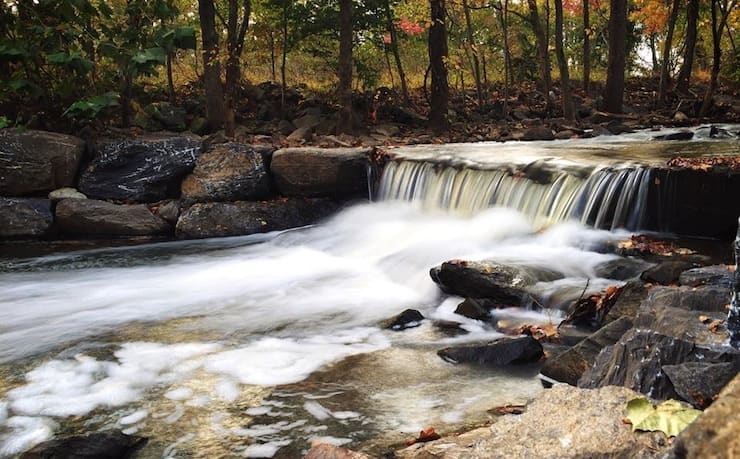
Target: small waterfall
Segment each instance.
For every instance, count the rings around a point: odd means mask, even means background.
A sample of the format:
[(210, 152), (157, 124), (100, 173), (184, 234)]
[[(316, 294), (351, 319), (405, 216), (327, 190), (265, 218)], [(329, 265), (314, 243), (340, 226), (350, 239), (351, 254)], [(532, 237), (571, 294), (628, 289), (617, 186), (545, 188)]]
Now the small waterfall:
[(402, 200), (416, 202), (429, 209), (442, 209), (471, 215), (488, 207), (499, 206), (515, 209), (528, 216), (538, 228), (573, 218), (596, 228), (611, 229), (621, 228), (636, 229), (643, 226), (649, 187), (652, 180), (652, 169), (647, 167), (597, 168), (585, 177), (582, 173), (564, 170), (539, 175), (547, 175), (547, 180), (536, 180), (527, 172), (510, 170), (506, 168), (486, 170), (463, 167), (450, 167), (428, 162), (403, 160), (389, 162), (384, 169), (377, 192), (377, 200)]

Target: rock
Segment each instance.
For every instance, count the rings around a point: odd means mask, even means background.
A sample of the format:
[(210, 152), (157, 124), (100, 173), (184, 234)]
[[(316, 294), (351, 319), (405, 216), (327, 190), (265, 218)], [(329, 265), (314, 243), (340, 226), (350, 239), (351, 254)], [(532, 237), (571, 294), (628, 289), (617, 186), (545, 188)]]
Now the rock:
[(621, 122), (622, 121), (613, 120), (608, 123), (606, 127), (609, 132), (614, 135), (619, 135), (625, 133), (631, 133), (636, 132), (631, 127)]
[(313, 132), (314, 128), (312, 127), (302, 127), (295, 129), (289, 136), (288, 134), (287, 140), (293, 142), (306, 141), (310, 140), (313, 136)]
[(192, 133), (201, 136), (207, 134), (209, 128), (207, 119), (202, 117), (194, 117), (190, 124), (189, 129)]
[(626, 280), (638, 277), (646, 270), (650, 269), (654, 265), (638, 258), (626, 257), (618, 257), (602, 263), (595, 268), (595, 272), (598, 277), (617, 280)]
[(738, 375), (721, 391), (716, 401), (693, 422), (676, 437), (671, 451), (667, 458), (676, 459), (730, 458), (737, 457), (737, 453), (740, 449), (740, 416), (738, 416), (738, 406), (740, 406), (740, 375)]
[(565, 383), (575, 386), (584, 372), (592, 366), (601, 350), (607, 346), (614, 345), (622, 336), (628, 330), (632, 327), (632, 319), (628, 317), (621, 317), (590, 335), (571, 348), (556, 357), (548, 359), (540, 370), (540, 374), (551, 380)]
[(146, 445), (149, 439), (125, 434), (119, 431), (110, 431), (56, 439), (42, 443), (21, 455), (19, 459), (127, 459), (135, 456), (136, 452)]
[(711, 404), (725, 385), (730, 382), (740, 369), (740, 362), (730, 363), (689, 362), (678, 365), (664, 365), (662, 369), (668, 377), (675, 390), (683, 400), (687, 401), (697, 408), (703, 409)]
[(533, 126), (525, 130), (521, 139), (523, 141), (545, 141), (554, 140), (555, 138), (551, 129), (547, 127), (543, 126)]
[(321, 122), (321, 118), (320, 114), (314, 113), (309, 113), (301, 117), (293, 120), (293, 124), (297, 129), (306, 128), (312, 130), (318, 126)]
[(68, 187), (64, 187), (51, 191), (48, 195), (49, 200), (53, 202), (57, 202), (66, 199), (87, 199), (87, 196), (81, 193), (74, 188)]
[(673, 120), (677, 122), (688, 122), (690, 119), (686, 114), (680, 111), (678, 111), (673, 115)]
[(319, 443), (317, 444), (313, 444), (304, 457), (304, 459), (374, 459), (367, 455), (344, 448), (326, 443)]
[(664, 261), (645, 271), (641, 277), (644, 281), (662, 285), (675, 285), (678, 283), (681, 273), (692, 268), (696, 267), (696, 264), (690, 261), (684, 260), (667, 260), (669, 261)]
[(730, 292), (727, 288), (708, 285), (697, 287), (658, 287), (652, 288), (647, 296), (645, 304), (645, 309), (657, 308), (662, 306), (666, 306), (691, 311), (707, 311), (711, 312), (724, 313), (729, 302)]
[(164, 220), (168, 223), (174, 226), (176, 224), (180, 214), (180, 203), (176, 200), (170, 200), (160, 204), (155, 210), (155, 214)]
[(571, 138), (575, 136), (575, 132), (569, 129), (565, 129), (567, 130), (560, 131), (555, 134), (555, 139), (562, 140), (570, 139)]
[(346, 197), (367, 195), (367, 170), (369, 149), (363, 148), (347, 148), (325, 149), (307, 147), (305, 148), (287, 148), (278, 150), (273, 154), (271, 169), (276, 184), (281, 194), (288, 196), (304, 196), (308, 197), (331, 196)]
[(490, 308), (490, 302), (484, 299), (466, 298), (463, 302), (458, 305), (454, 313), (462, 316), (476, 320), (486, 321), (491, 319)]
[(383, 328), (395, 331), (399, 331), (420, 326), (422, 321), (424, 320), (424, 316), (417, 310), (411, 309), (405, 309), (403, 312), (396, 316), (382, 323)]
[(374, 131), (379, 134), (386, 137), (392, 137), (400, 133), (400, 129), (397, 125), (391, 124), (382, 124), (375, 127)]
[(323, 199), (290, 198), (271, 201), (248, 202), (244, 201), (229, 203), (208, 203), (196, 204), (182, 212), (176, 226), (177, 237), (182, 239), (218, 237), (244, 235), (289, 229), (315, 223), (336, 211), (338, 207), (334, 201)]
[(691, 269), (684, 271), (679, 277), (679, 281), (680, 285), (694, 287), (702, 285), (711, 285), (729, 289), (733, 288), (735, 279), (734, 273), (725, 265), (715, 265)]
[(79, 190), (91, 198), (141, 202), (153, 202), (178, 196), (181, 179), (192, 170), (200, 153), (200, 138), (188, 136), (169, 136), (160, 134), (142, 136), (137, 138), (121, 140), (104, 140), (95, 147), (96, 152), (93, 161), (80, 177)]
[(636, 318), (639, 307), (642, 302), (648, 295), (648, 290), (642, 282), (637, 280), (631, 280), (624, 285), (621, 292), (604, 319), (603, 324), (604, 326), (622, 317), (626, 317), (632, 320)]
[(601, 136), (609, 136), (614, 134), (608, 129), (599, 125), (594, 125), (591, 129), (584, 132), (584, 138), (591, 138)]
[(661, 141), (684, 141), (691, 140), (694, 136), (694, 132), (688, 131), (680, 131), (674, 133), (656, 136), (652, 138), (652, 140)]
[(296, 128), (294, 124), (287, 120), (280, 120), (278, 123), (276, 130), (280, 133), (287, 136), (289, 135), (296, 130)]
[(622, 387), (607, 387), (595, 390), (586, 390), (564, 385), (557, 385), (551, 389), (542, 391), (527, 407), (522, 415), (505, 415), (489, 427), (480, 428), (460, 435), (449, 436), (430, 443), (414, 445), (395, 453), (399, 459), (468, 459), (475, 458), (498, 459), (560, 459), (564, 458), (635, 459), (660, 458), (668, 445), (664, 434), (653, 432), (632, 432), (632, 427), (621, 422), (627, 416), (626, 407), (628, 401), (641, 395)]
[(167, 102), (156, 102), (158, 103), (153, 103), (146, 107), (146, 111), (167, 130), (178, 132), (185, 131), (187, 128), (185, 119), (186, 111), (184, 108), (175, 106)]
[(103, 201), (88, 199), (65, 199), (58, 203), (56, 209), (56, 216), (57, 224), (61, 232), (67, 234), (98, 236), (145, 236), (166, 234), (173, 229), (163, 220), (152, 213), (146, 205), (118, 205)]
[(46, 193), (59, 188), (72, 186), (84, 151), (84, 141), (76, 137), (43, 131), (4, 129), (0, 131), (0, 195), (9, 196), (23, 196), (38, 193)]
[(519, 306), (530, 299), (529, 293), (524, 289), (540, 280), (553, 280), (561, 277), (559, 274), (544, 270), (537, 271), (522, 267), (498, 264), (494, 262), (472, 262), (456, 260), (447, 262), (430, 270), (430, 275), (443, 291), (447, 293), (469, 298), (484, 298), (504, 306)]
[(230, 142), (216, 145), (209, 151), (200, 155), (196, 161), (195, 170), (183, 180), (181, 187), (182, 199), (187, 202), (257, 200), (268, 198), (273, 194), (272, 182), (264, 158), (272, 152), (272, 148), (258, 147)]
[(479, 345), (465, 345), (445, 348), (438, 351), (438, 356), (451, 363), (468, 363), (483, 366), (500, 366), (514, 364), (525, 364), (539, 361), (544, 355), (542, 345), (536, 340), (530, 336), (513, 338), (503, 338), (490, 343)]
[(19, 238), (36, 238), (44, 236), (50, 231), (53, 221), (53, 216), (51, 210), (51, 201), (45, 199), (29, 198), (0, 198), (0, 239)]

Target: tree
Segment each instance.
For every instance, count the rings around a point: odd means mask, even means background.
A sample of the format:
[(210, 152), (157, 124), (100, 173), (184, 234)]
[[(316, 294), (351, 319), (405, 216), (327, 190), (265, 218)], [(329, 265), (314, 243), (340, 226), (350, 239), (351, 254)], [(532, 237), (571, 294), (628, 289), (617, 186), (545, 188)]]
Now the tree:
[(406, 78), (401, 59), (398, 46), (398, 35), (393, 20), (393, 14), (389, 0), (384, 0), (383, 2), (385, 17), (386, 15), (386, 26), (388, 30), (388, 41), (387, 45), (389, 46), (394, 58), (400, 82), (402, 95), (404, 102), (409, 103), (409, 95)]
[(216, 8), (213, 0), (198, 0), (202, 42), (204, 70), (203, 76), (206, 98), (206, 116), (210, 129), (220, 129), (224, 124), (224, 115), (225, 111), (224, 94), (221, 84), (221, 67), (219, 59), (219, 41), (216, 29)]
[(479, 108), (483, 106), (483, 95), (480, 68), (480, 61), (478, 55), (478, 48), (474, 40), (470, 9), (467, 0), (463, 0), (462, 4), (466, 22), (466, 41), (472, 52), (473, 70), (476, 86), (476, 90)]
[(429, 123), (432, 130), (438, 134), (447, 131), (448, 127), (447, 115), (448, 107), (449, 90), (447, 76), (446, 60), (448, 55), (447, 34), (445, 22), (446, 16), (445, 0), (430, 0), (431, 14), (431, 26), (429, 30), (428, 47), (431, 72), (431, 93)]
[(582, 6), (583, 34), (582, 32), (583, 48), (582, 56), (583, 64), (583, 91), (587, 94), (589, 93), (590, 81), (591, 58), (590, 39), (592, 32), (590, 24), (590, 19), (589, 0), (582, 0)]
[(674, 31), (680, 4), (680, 0), (672, 0), (672, 6), (669, 20), (667, 26), (668, 28), (665, 39), (661, 62), (661, 70), (658, 95), (658, 105), (660, 106), (665, 102), (666, 94), (670, 76), (669, 74), (671, 61), (670, 54), (672, 47)]
[(555, 14), (556, 18), (555, 33), (556, 52), (560, 74), (561, 84), (561, 92), (563, 115), (567, 120), (573, 120), (575, 117), (573, 102), (571, 96), (570, 84), (568, 66), (565, 56), (563, 43), (564, 39), (563, 34), (563, 4), (562, 0), (555, 0)]
[(687, 24), (686, 29), (686, 36), (684, 48), (683, 61), (678, 75), (676, 79), (676, 86), (678, 91), (684, 92), (688, 91), (690, 79), (692, 71), (697, 40), (698, 32), (697, 27), (699, 16), (699, 0), (688, 0), (686, 19)]
[(722, 32), (725, 27), (728, 16), (732, 11), (736, 5), (736, 0), (711, 0), (711, 23), (713, 50), (713, 61), (711, 70), (710, 81), (705, 94), (700, 110), (699, 116), (706, 116), (711, 107), (714, 93), (718, 86), (719, 82), (720, 64), (722, 55), (721, 44), (721, 40)]
[(337, 128), (337, 133), (348, 133), (352, 131), (352, 115), (353, 111), (352, 104), (352, 53), (353, 41), (352, 18), (352, 0), (339, 0), (340, 15), (339, 64), (339, 82), (338, 93), (341, 106), (341, 110)]
[(608, 26), (609, 45), (606, 83), (604, 97), (604, 109), (609, 112), (616, 113), (621, 113), (625, 83), (626, 55), (627, 51), (627, 0), (610, 0), (610, 12)]
[(552, 86), (551, 67), (548, 49), (547, 31), (543, 26), (539, 13), (536, 0), (527, 0), (529, 12), (529, 21), (534, 33), (537, 44), (537, 51), (542, 89), (545, 95), (547, 102), (548, 112), (550, 112), (550, 94)]

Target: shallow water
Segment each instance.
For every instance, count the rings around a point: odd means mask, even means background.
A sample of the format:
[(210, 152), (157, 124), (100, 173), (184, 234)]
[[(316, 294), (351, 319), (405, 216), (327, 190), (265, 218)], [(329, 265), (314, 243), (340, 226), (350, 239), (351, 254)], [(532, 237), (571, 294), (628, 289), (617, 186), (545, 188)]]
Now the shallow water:
[[(239, 455), (249, 457), (297, 457), (315, 437), (374, 451), (414, 436), (426, 424), (444, 432), (490, 419), (489, 408), (523, 401), (538, 391), (537, 368), (521, 368), (517, 372), (452, 366), (436, 356), (437, 349), (456, 343), (490, 339), (502, 335), (491, 326), (453, 314), (460, 299), (443, 296), (429, 277), (428, 269), (450, 258), (488, 259), (558, 270), (565, 279), (536, 285), (542, 297), (589, 282), (591, 292), (616, 282), (595, 277), (596, 266), (615, 257), (592, 250), (620, 235), (567, 222), (537, 233), (523, 215), (497, 207), (469, 217), (420, 210), (408, 203), (384, 202), (354, 206), (316, 227), (256, 237), (159, 244), (0, 261), (0, 311), (4, 319), (0, 325), (0, 456), (10, 456), (54, 435), (119, 428), (152, 438), (143, 457), (207, 457)], [(417, 328), (397, 333), (380, 329), (379, 322), (408, 308), (418, 309), (428, 318)], [(544, 323), (560, 319), (562, 312), (513, 310), (502, 313), (508, 320)], [(447, 320), (460, 322), (465, 333), (449, 334), (432, 323)]]

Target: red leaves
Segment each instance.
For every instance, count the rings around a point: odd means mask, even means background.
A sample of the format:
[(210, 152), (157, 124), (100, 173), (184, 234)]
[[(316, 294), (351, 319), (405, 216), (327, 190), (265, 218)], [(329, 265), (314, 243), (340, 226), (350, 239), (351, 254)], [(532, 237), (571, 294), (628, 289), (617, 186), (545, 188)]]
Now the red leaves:
[(511, 333), (513, 335), (528, 335), (541, 342), (551, 342), (555, 343), (559, 342), (560, 335), (556, 327), (552, 324), (539, 325), (529, 324), (524, 324), (514, 329)]
[(441, 438), (439, 434), (436, 433), (433, 427), (430, 426), (423, 429), (417, 438), (410, 440), (405, 442), (407, 446), (410, 446), (417, 443), (421, 443), (433, 441)]
[(570, 314), (562, 321), (560, 325), (579, 325), (598, 326), (602, 323), (603, 319), (616, 301), (623, 289), (616, 286), (610, 286), (604, 291), (586, 298), (582, 298), (577, 301)]
[(695, 170), (704, 171), (709, 171), (715, 168), (727, 169), (731, 171), (740, 171), (740, 157), (734, 156), (699, 157), (683, 157), (677, 156), (668, 161), (667, 165), (671, 167)]

